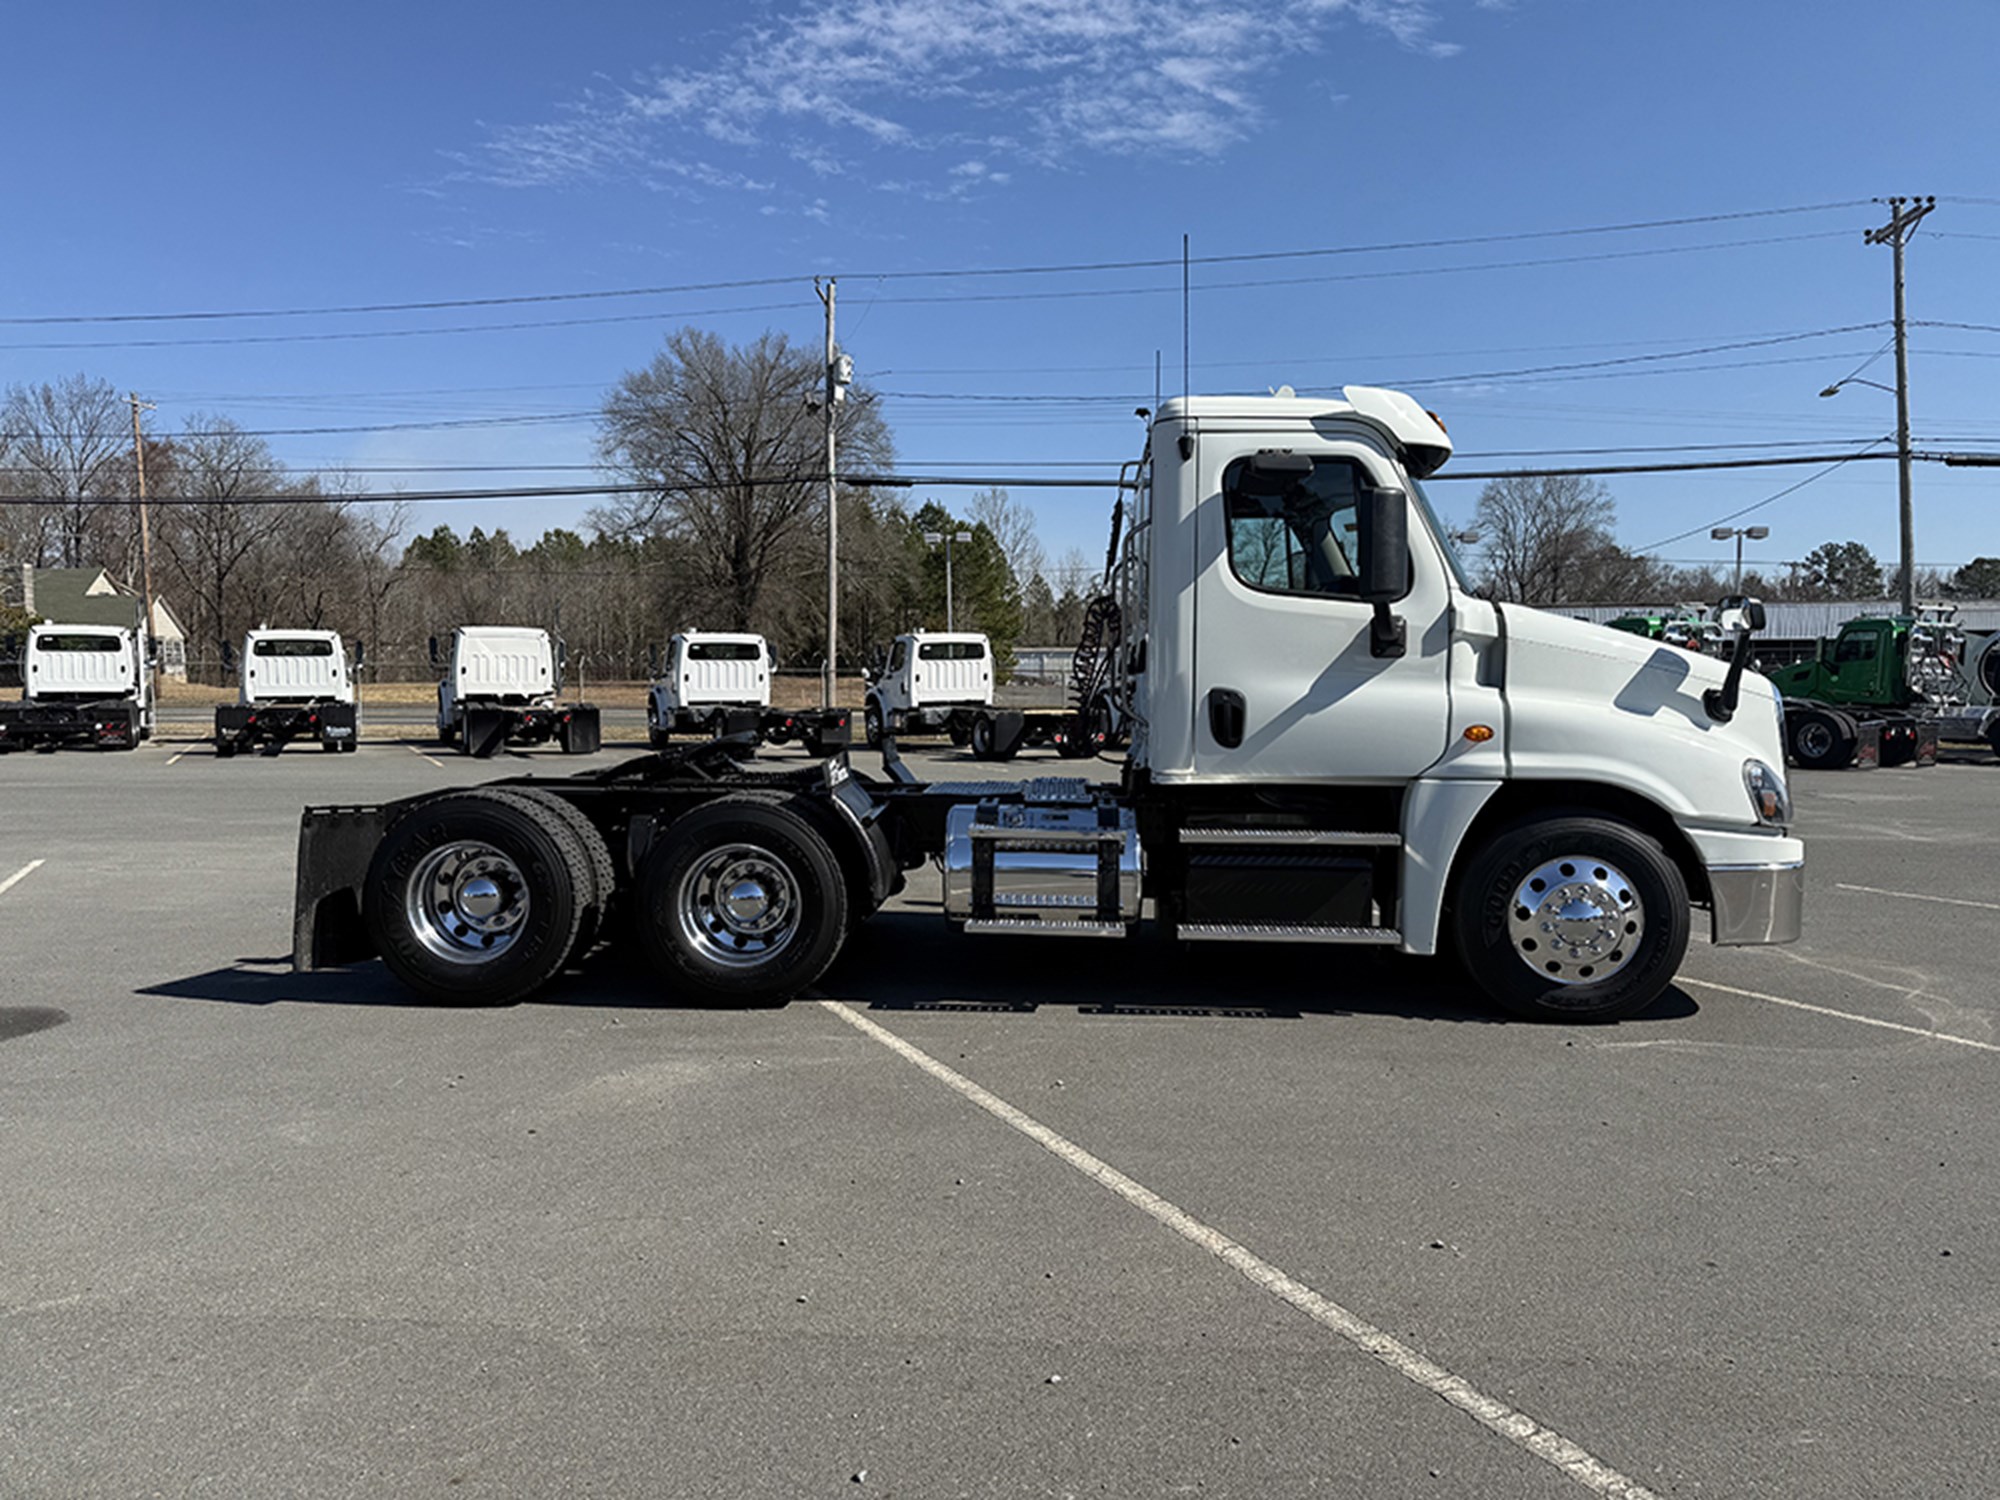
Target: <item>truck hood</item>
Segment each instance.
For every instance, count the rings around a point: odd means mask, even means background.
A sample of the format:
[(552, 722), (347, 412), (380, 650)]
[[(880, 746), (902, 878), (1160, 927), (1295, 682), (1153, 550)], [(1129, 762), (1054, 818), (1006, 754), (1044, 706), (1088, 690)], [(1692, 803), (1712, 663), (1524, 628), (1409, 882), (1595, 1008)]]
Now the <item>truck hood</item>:
[(1645, 797), (1689, 824), (1756, 826), (1743, 778), (1744, 761), (1758, 759), (1782, 775), (1785, 768), (1777, 697), (1768, 678), (1745, 670), (1736, 715), (1727, 725), (1714, 721), (1702, 705), (1703, 693), (1726, 679), (1726, 661), (1520, 605), (1498, 605), (1505, 645), (1507, 749), (1511, 774), (1525, 779), (1584, 780), (1613, 785)]

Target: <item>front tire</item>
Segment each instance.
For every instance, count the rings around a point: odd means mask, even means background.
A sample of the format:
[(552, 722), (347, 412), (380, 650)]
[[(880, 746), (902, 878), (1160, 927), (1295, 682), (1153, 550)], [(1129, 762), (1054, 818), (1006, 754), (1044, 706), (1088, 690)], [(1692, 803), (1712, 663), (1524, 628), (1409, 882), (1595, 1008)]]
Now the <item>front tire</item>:
[(421, 995), (444, 1003), (511, 1004), (536, 992), (559, 972), (576, 944), (594, 884), (587, 853), (561, 818), (535, 800), (510, 791), (487, 788), (454, 793), (422, 803), (394, 824), (376, 850), (363, 886), (363, 917), (388, 970)]
[(697, 1002), (739, 1005), (782, 1001), (818, 979), (836, 955), (847, 930), (847, 891), (836, 858), (816, 828), (784, 804), (753, 796), (730, 796), (696, 809), (666, 829), (641, 874), (636, 905), (640, 943), (653, 967), (679, 995)]
[(1455, 892), (1454, 933), (1463, 965), (1485, 992), (1506, 1010), (1527, 1019), (1566, 1022), (1606, 1022), (1633, 1016), (1651, 1004), (1674, 978), (1691, 934), (1688, 894), (1681, 872), (1655, 840), (1621, 822), (1598, 816), (1563, 815), (1516, 824), (1498, 831), (1467, 865)]

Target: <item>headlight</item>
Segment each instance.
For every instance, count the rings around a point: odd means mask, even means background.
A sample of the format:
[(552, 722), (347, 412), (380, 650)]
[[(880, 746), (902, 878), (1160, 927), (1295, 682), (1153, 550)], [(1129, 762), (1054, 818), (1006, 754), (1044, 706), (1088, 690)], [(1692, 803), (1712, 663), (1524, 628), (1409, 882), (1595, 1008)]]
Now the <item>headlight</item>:
[(1744, 762), (1743, 773), (1744, 783), (1759, 823), (1788, 828), (1792, 818), (1792, 808), (1787, 787), (1782, 774), (1760, 760), (1752, 759)]

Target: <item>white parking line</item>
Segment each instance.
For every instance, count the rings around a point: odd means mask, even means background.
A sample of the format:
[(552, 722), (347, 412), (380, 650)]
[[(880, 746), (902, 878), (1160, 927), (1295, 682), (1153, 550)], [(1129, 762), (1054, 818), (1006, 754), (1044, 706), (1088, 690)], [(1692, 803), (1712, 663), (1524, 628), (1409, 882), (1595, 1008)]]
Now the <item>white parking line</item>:
[(406, 749), (435, 766), (442, 768), (444, 763), (432, 757), (414, 746), (406, 745)]
[(1676, 979), (1676, 984), (1707, 989), (1888, 1030), (1896, 1031), (1924, 1039), (1992, 1052), (2000, 1052), (2000, 1045), (1901, 1023), (1893, 1022), (1775, 995), (1683, 977)]
[(191, 752), (191, 746), (190, 749), (185, 749), (178, 752), (171, 756), (165, 764), (169, 767)]
[(37, 859), (30, 862), (25, 866), (4, 880), (0, 880), (0, 894), (3, 894), (22, 881), (45, 863), (44, 859)]
[(1948, 898), (1920, 893), (1896, 891), (1836, 882), (1837, 889), (1874, 895), (1968, 907), (2000, 912), (2000, 903), (1996, 903), (1954, 898)]
[(911, 1044), (839, 1001), (821, 1000), (821, 1006), (900, 1055), (1088, 1177), (1231, 1267), (1259, 1288), (1296, 1308), (1396, 1373), (1435, 1394), (1489, 1429), (1593, 1492), (1620, 1500), (1658, 1500), (1654, 1493), (1524, 1413), (1485, 1394), (1415, 1350), (1307, 1286)]

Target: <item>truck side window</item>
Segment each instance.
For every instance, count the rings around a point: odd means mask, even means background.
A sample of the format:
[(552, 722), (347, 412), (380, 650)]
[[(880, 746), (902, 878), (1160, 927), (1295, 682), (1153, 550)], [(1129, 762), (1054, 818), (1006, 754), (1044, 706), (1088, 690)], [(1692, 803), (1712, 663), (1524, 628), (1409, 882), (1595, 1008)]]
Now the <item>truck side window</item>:
[(1871, 635), (1856, 635), (1839, 640), (1836, 647), (1836, 664), (1873, 660), (1876, 655), (1876, 638)]
[(1230, 565), (1237, 578), (1253, 588), (1272, 592), (1336, 596), (1356, 594), (1359, 585), (1353, 562), (1357, 493), (1368, 479), (1358, 462), (1339, 458), (1316, 458), (1308, 475), (1257, 473), (1247, 457), (1233, 461), (1224, 471), (1223, 488)]
[(905, 640), (899, 639), (894, 643), (890, 657), (888, 671), (892, 673), (901, 671), (907, 659), (907, 648)]

